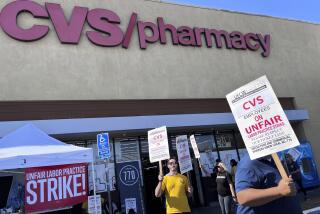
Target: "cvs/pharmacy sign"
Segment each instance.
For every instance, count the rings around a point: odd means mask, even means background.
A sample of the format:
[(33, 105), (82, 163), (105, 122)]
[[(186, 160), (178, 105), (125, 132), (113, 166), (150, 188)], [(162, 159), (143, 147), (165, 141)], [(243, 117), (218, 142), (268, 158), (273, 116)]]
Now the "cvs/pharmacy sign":
[(52, 166), (29, 168), (25, 170), (25, 209), (26, 213), (53, 210), (70, 206), (83, 202), (87, 199), (87, 163), (81, 163), (80, 164), (76, 164)]

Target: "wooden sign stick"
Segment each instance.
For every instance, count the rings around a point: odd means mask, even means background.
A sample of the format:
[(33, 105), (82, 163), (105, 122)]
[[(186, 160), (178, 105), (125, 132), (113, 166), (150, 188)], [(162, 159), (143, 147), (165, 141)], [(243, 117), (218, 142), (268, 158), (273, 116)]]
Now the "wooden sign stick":
[(159, 161), (159, 173), (162, 177), (163, 175), (163, 170), (162, 165), (162, 161)]
[(200, 158), (197, 158), (198, 165), (201, 169), (200, 165), (201, 166)]
[(187, 172), (187, 177), (190, 184), (190, 176), (189, 172)]
[(282, 164), (282, 162), (281, 162), (277, 153), (275, 153), (271, 154), (271, 155), (278, 169), (280, 174), (283, 179), (287, 179), (288, 177), (288, 176)]

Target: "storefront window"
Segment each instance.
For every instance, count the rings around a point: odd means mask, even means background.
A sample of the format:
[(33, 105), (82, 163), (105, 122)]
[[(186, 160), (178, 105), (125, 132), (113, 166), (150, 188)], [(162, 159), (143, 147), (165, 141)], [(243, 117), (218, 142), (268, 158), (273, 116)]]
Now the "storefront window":
[(216, 134), (216, 137), (217, 145), (219, 149), (220, 152), (220, 150), (235, 149), (235, 141), (233, 135), (233, 133), (218, 133), (220, 134)]
[(169, 137), (170, 141), (169, 139), (169, 143), (171, 146), (172, 150), (174, 150), (174, 154), (177, 155), (176, 152), (176, 136), (171, 136)]
[(149, 158), (149, 150), (148, 141), (147, 137), (140, 137), (140, 143), (141, 155), (144, 156), (148, 156)]
[(135, 161), (139, 160), (140, 162), (140, 155), (139, 148), (138, 139), (134, 138), (129, 138), (127, 139), (117, 139), (116, 138), (115, 143), (116, 161), (117, 163), (129, 161)]
[(201, 172), (202, 192), (205, 203), (209, 205), (214, 204), (217, 200), (217, 188), (215, 180), (215, 172), (214, 168), (216, 161), (218, 158), (217, 148), (216, 147), (214, 135), (210, 133), (205, 133), (201, 134), (195, 134), (195, 137), (196, 141), (200, 154), (200, 159), (199, 161), (202, 166)]
[[(95, 167), (94, 165), (96, 181), (96, 190), (98, 193), (107, 192), (108, 190), (108, 183), (109, 181), (109, 186), (111, 191), (115, 190), (116, 188), (115, 169), (114, 164), (114, 159), (113, 144), (114, 143), (110, 142), (110, 148), (111, 156), (108, 162), (104, 161), (99, 158), (98, 153), (97, 144), (95, 140), (89, 140), (91, 141), (87, 141), (87, 147), (92, 148), (93, 150)], [(92, 173), (92, 168), (88, 166), (89, 178), (89, 190), (93, 190)], [(108, 173), (109, 171), (108, 180), (107, 179), (106, 174), (108, 170)]]
[(230, 131), (227, 131), (223, 132), (219, 132), (216, 134), (216, 138), (220, 156), (220, 160), (225, 164), (229, 171), (229, 173), (231, 169), (230, 160), (234, 159), (234, 160), (238, 161), (238, 155), (236, 149), (236, 141), (235, 141), (233, 133)]
[(235, 132), (235, 136), (237, 144), (237, 146), (239, 149), (244, 148), (246, 148), (242, 137), (240, 133), (241, 132)]
[(198, 147), (200, 154), (201, 152), (216, 151), (216, 148), (214, 136), (211, 134), (196, 134), (195, 137)]
[(141, 186), (143, 186), (143, 180), (141, 163), (140, 156), (139, 146), (139, 142), (137, 138), (125, 138), (123, 139), (117, 139), (116, 138), (115, 143), (116, 163), (122, 163), (127, 162), (138, 161), (139, 167), (140, 178), (141, 182)]

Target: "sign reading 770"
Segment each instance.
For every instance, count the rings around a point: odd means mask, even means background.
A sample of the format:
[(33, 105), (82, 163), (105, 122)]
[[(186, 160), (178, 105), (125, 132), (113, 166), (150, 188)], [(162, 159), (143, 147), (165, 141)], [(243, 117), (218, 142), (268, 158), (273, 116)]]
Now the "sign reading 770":
[(126, 165), (121, 169), (119, 174), (120, 180), (124, 185), (131, 186), (135, 184), (136, 184), (139, 179), (139, 172), (137, 168), (131, 165)]

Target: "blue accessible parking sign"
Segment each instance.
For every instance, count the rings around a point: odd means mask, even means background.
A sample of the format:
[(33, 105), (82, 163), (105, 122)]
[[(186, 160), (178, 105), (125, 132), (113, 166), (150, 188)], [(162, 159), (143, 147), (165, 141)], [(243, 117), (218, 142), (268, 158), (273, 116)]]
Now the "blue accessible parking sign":
[(105, 159), (109, 159), (111, 156), (110, 150), (109, 137), (108, 133), (102, 133), (97, 135), (97, 140), (98, 154), (99, 158), (105, 160)]

